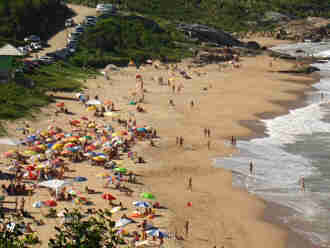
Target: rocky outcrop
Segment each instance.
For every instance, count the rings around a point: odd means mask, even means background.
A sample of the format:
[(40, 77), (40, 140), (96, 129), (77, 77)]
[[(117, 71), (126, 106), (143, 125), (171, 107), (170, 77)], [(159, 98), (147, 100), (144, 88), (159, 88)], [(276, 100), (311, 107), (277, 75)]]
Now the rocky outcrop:
[(199, 41), (206, 42), (216, 43), (217, 45), (224, 46), (243, 46), (244, 44), (230, 35), (230, 34), (223, 31), (212, 28), (205, 25), (197, 24), (180, 24), (176, 27), (185, 33), (190, 38), (194, 39), (198, 39)]
[(259, 44), (255, 41), (244, 43), (235, 38), (230, 34), (221, 30), (216, 29), (205, 25), (197, 24), (180, 24), (176, 27), (181, 31), (183, 32), (191, 39), (198, 40), (202, 42), (212, 43), (215, 44), (219, 46), (230, 46), (245, 47), (251, 49), (259, 49), (261, 48)]
[(260, 21), (262, 23), (282, 23), (287, 22), (295, 18), (281, 13), (272, 11), (269, 11), (265, 13), (263, 17)]

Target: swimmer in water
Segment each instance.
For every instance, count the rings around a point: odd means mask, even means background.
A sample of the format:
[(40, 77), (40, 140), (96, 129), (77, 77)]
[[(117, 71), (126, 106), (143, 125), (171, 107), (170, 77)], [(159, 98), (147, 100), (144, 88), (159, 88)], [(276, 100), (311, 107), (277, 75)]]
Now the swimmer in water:
[(301, 180), (301, 191), (304, 192), (305, 192), (305, 184), (304, 177), (302, 177)]
[(249, 165), (250, 169), (249, 168), (250, 172), (250, 175), (254, 174), (253, 173), (253, 164), (251, 160)]

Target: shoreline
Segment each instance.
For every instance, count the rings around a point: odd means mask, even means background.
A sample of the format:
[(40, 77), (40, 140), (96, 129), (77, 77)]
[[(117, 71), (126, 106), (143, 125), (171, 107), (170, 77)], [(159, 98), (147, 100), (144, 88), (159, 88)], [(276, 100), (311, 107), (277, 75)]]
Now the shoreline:
[(311, 88), (301, 91), (287, 91), (288, 93), (296, 95), (297, 99), (293, 101), (289, 100), (287, 101), (273, 101), (274, 104), (278, 104), (286, 109), (282, 113), (270, 112), (264, 112), (256, 115), (258, 118), (258, 120), (240, 120), (239, 123), (244, 126), (250, 129), (252, 133), (251, 135), (240, 137), (241, 140), (245, 140), (247, 141), (252, 139), (265, 137), (269, 136), (265, 133), (266, 129), (261, 121), (262, 120), (266, 120), (273, 119), (279, 116), (282, 116), (287, 114), (292, 110), (298, 109), (307, 106), (306, 99), (307, 98), (306, 93), (309, 92), (316, 91), (318, 90), (311, 87), (321, 79), (321, 76), (316, 72), (309, 75), (316, 81), (314, 82), (309, 81), (305, 84)]

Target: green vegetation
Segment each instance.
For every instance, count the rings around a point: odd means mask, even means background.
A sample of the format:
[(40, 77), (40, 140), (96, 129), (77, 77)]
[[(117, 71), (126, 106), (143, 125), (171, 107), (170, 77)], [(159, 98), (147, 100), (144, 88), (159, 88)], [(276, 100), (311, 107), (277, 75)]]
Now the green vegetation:
[(169, 28), (164, 29), (154, 21), (137, 16), (111, 16), (99, 22), (96, 26), (89, 29), (82, 37), (78, 51), (71, 60), (72, 63), (79, 66), (87, 65), (95, 67), (103, 67), (110, 63), (122, 66), (128, 64), (131, 59), (139, 64), (147, 59), (158, 59), (170, 61), (177, 61), (190, 54), (175, 43), (175, 40), (179, 41), (182, 37), (173, 29)]
[[(68, 0), (68, 2), (83, 4), (94, 7), (97, 3), (102, 2), (112, 3), (116, 4), (120, 3), (119, 7), (123, 10), (132, 12), (136, 12), (150, 18), (162, 18), (176, 22), (182, 21), (189, 23), (199, 23), (209, 25), (233, 32), (242, 31), (246, 31), (250, 29), (248, 22), (260, 20), (266, 11), (277, 11), (282, 13), (299, 17), (315, 16), (330, 17), (330, 6), (328, 0), (165, 0), (137, 0), (133, 1), (125, 0)], [(255, 28), (263, 29), (272, 27), (271, 26), (263, 27), (259, 25)]]
[(50, 248), (60, 248), (64, 247), (79, 248), (92, 248), (99, 247), (110, 248), (117, 247), (117, 245), (123, 243), (119, 237), (116, 233), (114, 229), (115, 223), (111, 218), (112, 214), (107, 210), (99, 210), (89, 218), (85, 218), (83, 214), (76, 209), (71, 211), (67, 210), (65, 214), (66, 218), (70, 220), (65, 223), (61, 228), (55, 226), (56, 233), (55, 237), (49, 241), (48, 246)]
[[(35, 110), (49, 103), (52, 99), (45, 93), (48, 91), (74, 91), (79, 89), (83, 85), (76, 79), (86, 79), (91, 74), (95, 74), (95, 71), (89, 72), (83, 72), (80, 68), (61, 62), (59, 62), (54, 64), (41, 67), (31, 74), (18, 75), (15, 81), (5, 84), (0, 84), (0, 119), (8, 119), (13, 120), (25, 116)], [(32, 81), (34, 85), (30, 85)]]
[[(66, 219), (65, 223), (59, 227), (55, 227), (56, 235), (48, 241), (48, 248), (92, 248), (101, 247), (108, 248), (119, 247), (116, 245), (124, 244), (124, 241), (119, 236), (114, 228), (115, 223), (112, 219), (112, 214), (107, 210), (99, 210), (95, 213), (91, 214), (87, 217), (77, 209), (70, 210), (66, 209), (64, 215)], [(6, 230), (0, 233), (0, 248), (17, 248), (32, 247), (40, 242), (37, 234), (21, 234), (16, 224), (12, 231)], [(8, 223), (8, 221), (1, 217), (0, 224)], [(56, 214), (54, 218), (57, 218)]]
[(22, 44), (23, 39), (27, 36), (32, 34), (40, 36), (42, 39), (46, 40), (54, 34), (64, 27), (64, 20), (74, 14), (69, 9), (58, 0), (2, 0), (0, 3), (0, 46), (6, 43), (10, 43), (17, 46)]

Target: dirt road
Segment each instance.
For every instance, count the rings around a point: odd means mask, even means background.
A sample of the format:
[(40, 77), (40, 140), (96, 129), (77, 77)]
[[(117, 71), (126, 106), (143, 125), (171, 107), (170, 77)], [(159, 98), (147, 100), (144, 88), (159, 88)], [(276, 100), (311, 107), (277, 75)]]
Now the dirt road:
[[(49, 43), (50, 47), (45, 48), (37, 54), (40, 56), (42, 56), (47, 53), (55, 51), (62, 48), (66, 47), (68, 34), (72, 31), (73, 28), (68, 28), (59, 32), (55, 35), (49, 40), (48, 41), (48, 45)], [(73, 10), (76, 14), (76, 16), (72, 18), (74, 19), (75, 23), (79, 24), (79, 23), (83, 22), (84, 18), (89, 15), (96, 15), (96, 9), (83, 6), (77, 5), (68, 4), (67, 6)]]

